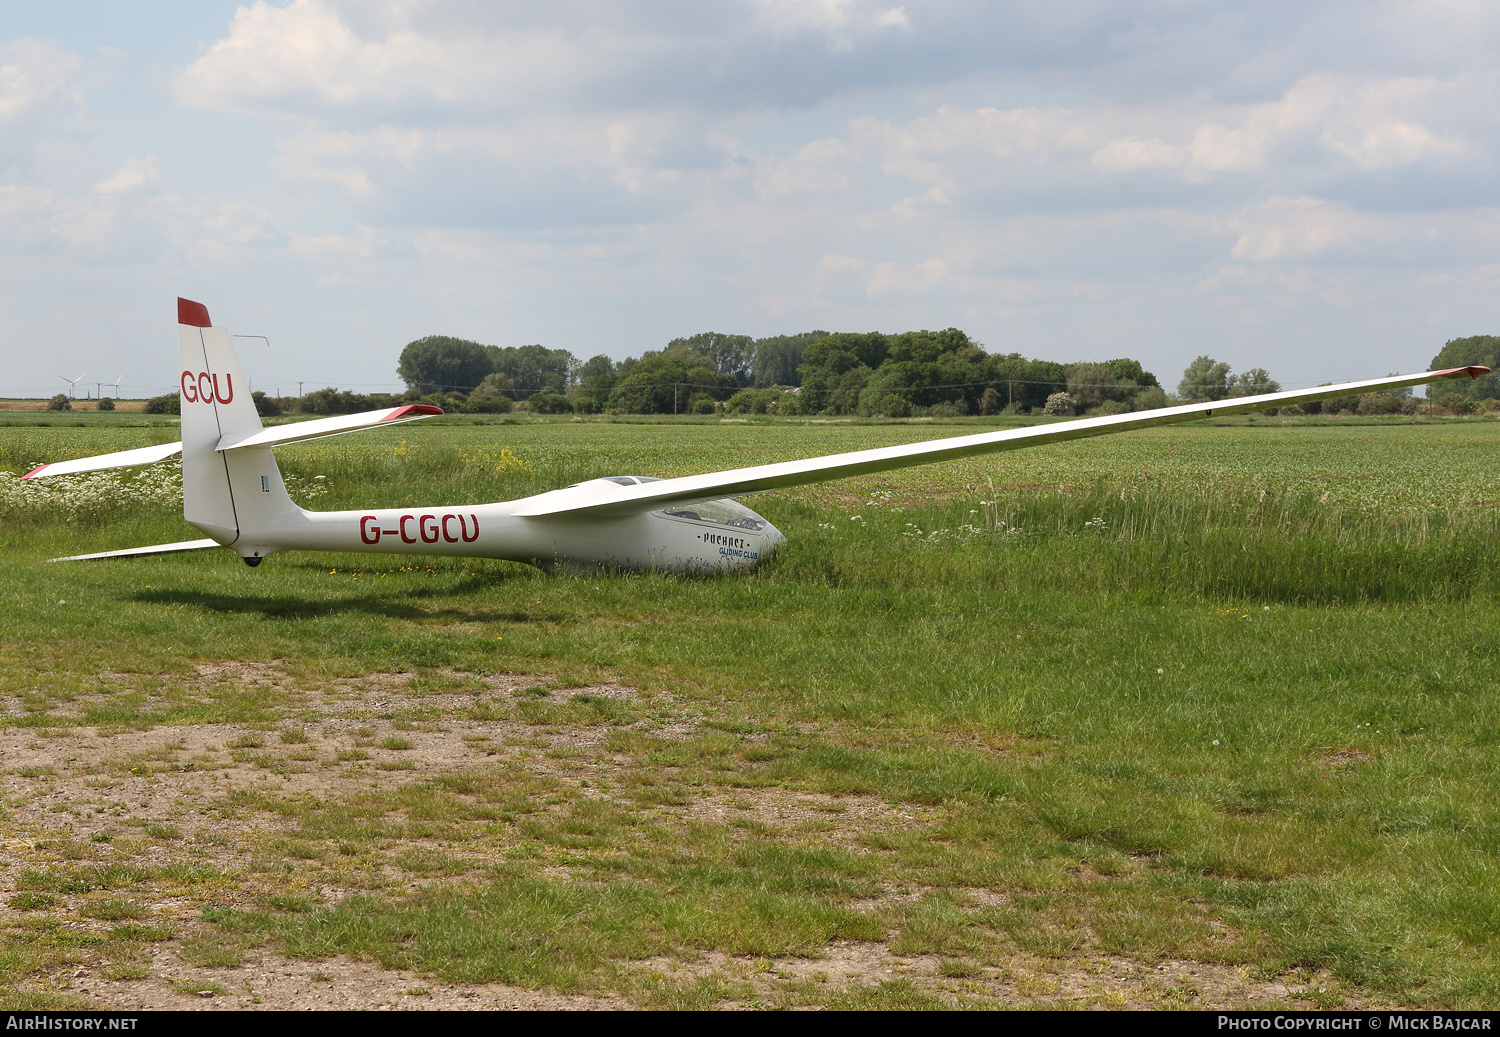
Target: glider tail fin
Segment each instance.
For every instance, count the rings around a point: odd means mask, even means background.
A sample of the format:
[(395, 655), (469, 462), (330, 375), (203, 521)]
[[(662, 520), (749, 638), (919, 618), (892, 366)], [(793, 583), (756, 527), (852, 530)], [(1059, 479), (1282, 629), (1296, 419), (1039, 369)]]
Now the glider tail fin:
[(205, 306), (179, 298), (178, 311), (180, 391), (185, 520), (222, 545), (232, 547), (253, 566), (271, 549), (260, 542), (286, 518), (300, 512), (288, 496), (270, 447), (221, 451), (221, 441), (251, 436), (263, 429), (227, 329), (212, 326)]

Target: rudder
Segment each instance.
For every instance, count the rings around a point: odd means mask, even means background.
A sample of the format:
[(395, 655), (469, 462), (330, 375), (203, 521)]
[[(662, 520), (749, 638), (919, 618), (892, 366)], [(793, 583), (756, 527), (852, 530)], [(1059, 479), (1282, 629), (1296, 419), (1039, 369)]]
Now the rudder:
[(244, 436), (260, 431), (262, 427), (227, 329), (212, 326), (205, 305), (178, 298), (180, 392), (184, 499), (184, 519), (220, 544), (234, 547), (249, 560), (270, 552), (248, 541), (259, 539), (284, 515), (297, 512), (286, 491), (270, 449), (247, 449), (224, 453), (216, 449), (223, 436)]

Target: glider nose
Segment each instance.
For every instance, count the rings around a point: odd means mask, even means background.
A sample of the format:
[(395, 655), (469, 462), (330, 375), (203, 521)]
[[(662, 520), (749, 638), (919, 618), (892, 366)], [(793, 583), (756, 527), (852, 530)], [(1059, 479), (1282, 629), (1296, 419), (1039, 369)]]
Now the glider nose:
[(786, 538), (774, 525), (767, 521), (762, 532), (762, 544), (761, 553), (763, 558), (768, 558), (776, 554), (785, 544)]

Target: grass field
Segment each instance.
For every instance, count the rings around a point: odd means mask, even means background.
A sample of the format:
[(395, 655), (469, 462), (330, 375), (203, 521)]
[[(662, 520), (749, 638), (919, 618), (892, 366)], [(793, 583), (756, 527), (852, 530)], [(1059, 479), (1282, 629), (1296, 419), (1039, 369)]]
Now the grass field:
[[(197, 537), (173, 509), (170, 479), (106, 475), (54, 490), (0, 478), (5, 628), (0, 638), (0, 794), (4, 795), (0, 978), (6, 1007), (219, 1004), (783, 1006), (1492, 1006), (1500, 992), (1500, 886), (1495, 687), (1500, 421), (1247, 419), (1142, 432), (762, 496), (747, 501), (789, 535), (783, 555), (748, 577), (554, 576), (503, 562), (279, 555), (252, 572), (226, 551), (62, 567), (50, 556)], [(307, 443), (278, 454), (305, 507), (342, 508), (505, 499), (604, 474), (679, 474), (954, 434), (978, 423), (456, 421)], [(0, 426), (0, 471), (177, 438), (172, 425), (101, 413), (78, 425)]]

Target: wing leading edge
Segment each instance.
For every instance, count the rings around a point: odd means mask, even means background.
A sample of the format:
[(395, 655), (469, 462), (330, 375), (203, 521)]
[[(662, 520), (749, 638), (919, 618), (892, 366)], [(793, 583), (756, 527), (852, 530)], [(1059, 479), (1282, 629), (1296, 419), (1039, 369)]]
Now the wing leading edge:
[(1044, 426), (977, 434), (656, 481), (605, 494), (588, 483), (539, 495), (513, 514), (519, 517), (608, 517), (644, 512), (663, 505), (735, 496), (966, 457), (1204, 418), (1418, 385), (1441, 380), (1481, 376), (1490, 368), (1475, 366), (1335, 385), (1049, 424)]

